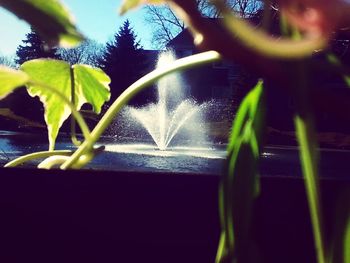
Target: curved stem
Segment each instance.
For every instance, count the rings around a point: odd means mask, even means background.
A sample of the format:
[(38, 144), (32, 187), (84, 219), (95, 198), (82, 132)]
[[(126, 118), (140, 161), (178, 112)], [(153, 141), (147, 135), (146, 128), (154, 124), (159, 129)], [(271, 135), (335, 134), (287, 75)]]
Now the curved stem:
[(66, 96), (56, 89), (44, 83), (37, 81), (30, 80), (28, 84), (31, 85), (35, 85), (39, 87), (40, 88), (48, 90), (58, 96), (70, 109), (73, 116), (79, 125), (85, 139), (89, 139), (90, 137), (90, 131), (84, 119), (81, 114), (77, 111), (75, 107), (66, 97)]
[(40, 169), (49, 169), (47, 170), (54, 168), (55, 166), (57, 167), (66, 161), (69, 157), (64, 155), (53, 155), (55, 156), (51, 156), (42, 161), (37, 167)]
[(215, 6), (223, 15), (223, 23), (227, 30), (231, 32), (232, 36), (236, 37), (251, 49), (266, 56), (287, 59), (297, 59), (311, 56), (315, 50), (321, 49), (326, 46), (327, 42), (326, 38), (322, 36), (311, 38), (306, 38), (296, 41), (292, 39), (288, 39), (284, 38), (280, 39), (274, 38), (269, 36), (261, 30), (256, 30), (245, 22), (237, 18), (232, 14), (230, 9), (221, 1), (212, 1)]
[(7, 163), (4, 167), (15, 167), (24, 163), (30, 161), (41, 158), (45, 158), (56, 155), (61, 155), (68, 156), (72, 154), (73, 152), (69, 150), (58, 150), (54, 151), (45, 151), (33, 153), (26, 155), (20, 157)]
[[(74, 108), (76, 107), (75, 90), (75, 79), (74, 72), (72, 67), (70, 67), (70, 72), (71, 90), (71, 102), (74, 106)], [(76, 122), (75, 118), (71, 118), (71, 140), (74, 145), (77, 146), (81, 145), (81, 141), (78, 140), (76, 134)]]
[(157, 69), (146, 75), (134, 83), (123, 92), (114, 102), (92, 132), (90, 139), (85, 140), (84, 142), (78, 149), (69, 159), (69, 160), (62, 165), (61, 169), (71, 168), (74, 164), (79, 158), (81, 156), (91, 149), (92, 145), (96, 142), (105, 130), (110, 124), (116, 115), (121, 109), (132, 97), (140, 91), (149, 86), (155, 82), (162, 77), (168, 74), (173, 72), (178, 71), (216, 61), (221, 59), (220, 53), (213, 51), (208, 51), (177, 60), (169, 66)]

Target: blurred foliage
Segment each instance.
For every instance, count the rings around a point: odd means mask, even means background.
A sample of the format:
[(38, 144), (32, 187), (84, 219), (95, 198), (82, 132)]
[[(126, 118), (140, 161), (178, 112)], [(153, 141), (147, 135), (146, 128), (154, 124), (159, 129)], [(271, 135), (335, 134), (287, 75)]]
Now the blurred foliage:
[[(296, 132), (300, 148), (300, 154), (313, 229), (316, 256), (319, 263), (332, 262), (349, 262), (350, 218), (348, 206), (349, 195), (343, 195), (335, 215), (339, 221), (329, 243), (323, 241), (324, 235), (322, 227), (322, 206), (318, 183), (318, 163), (317, 142), (314, 127), (314, 113), (311, 105), (313, 101), (313, 82), (309, 75), (320, 66), (308, 59), (321, 49), (327, 48), (334, 32), (348, 24), (349, 4), (345, 1), (338, 0), (332, 1), (323, 0), (315, 1), (264, 1), (265, 7), (262, 17), (263, 25), (258, 29), (235, 16), (225, 0), (211, 0), (212, 5), (222, 17), (220, 26), (215, 28), (208, 24), (197, 9), (195, 0), (124, 0), (121, 9), (123, 13), (142, 4), (168, 4), (186, 24), (193, 35), (195, 43), (201, 48), (216, 50), (185, 59), (145, 76), (125, 90), (111, 107), (92, 133), (85, 127), (85, 123), (77, 111), (85, 101), (92, 104), (96, 112), (100, 112), (102, 104), (109, 99), (109, 78), (103, 71), (80, 65), (71, 66), (65, 62), (50, 60), (35, 60), (24, 63), (19, 71), (4, 67), (0, 67), (0, 96), (4, 97), (20, 86), (26, 85), (31, 96), (39, 96), (46, 106), (45, 116), (48, 125), (50, 140), (50, 149), (54, 149), (54, 144), (59, 128), (70, 113), (74, 114), (86, 136), (86, 140), (82, 145), (71, 157), (53, 156), (52, 160), (64, 163), (60, 168), (81, 167), (91, 160), (95, 153), (92, 146), (124, 104), (146, 86), (152, 84), (162, 76), (175, 71), (218, 60), (222, 57), (244, 64), (267, 82), (275, 82), (295, 99), (294, 118)], [(258, 164), (264, 141), (265, 121), (265, 93), (269, 94), (268, 85), (263, 88), (262, 80), (254, 87), (243, 100), (236, 115), (230, 137), (228, 148), (227, 164), (220, 191), (220, 213), (222, 232), (216, 262), (256, 262), (260, 260), (251, 237), (253, 210), (255, 199), (259, 193)], [(77, 31), (68, 12), (58, 1), (52, 0), (0, 0), (1, 5), (31, 24), (49, 46), (57, 44), (64, 45), (77, 45), (83, 38)], [(116, 37), (116, 41), (108, 46), (106, 58), (122, 54), (114, 53), (115, 48), (122, 44), (122, 37), (133, 51), (138, 51), (138, 46), (127, 22)], [(270, 10), (277, 8), (282, 16), (281, 21), (283, 37), (271, 35), (263, 29), (268, 26)], [(337, 71), (348, 82), (349, 70), (339, 59), (330, 58), (325, 68)], [(52, 167), (48, 159), (44, 166)], [(113, 76), (115, 72), (107, 72)], [(343, 201), (347, 206), (342, 207)]]
[(17, 1), (9, 0), (1, 0), (0, 5), (13, 13), (20, 18), (28, 22), (42, 37), (48, 44), (53, 46), (57, 44), (64, 46), (73, 46), (79, 43), (83, 38), (81, 34), (77, 30), (73, 22), (73, 19), (67, 9), (57, 0), (15, 0)]
[(260, 80), (255, 88), (249, 92), (242, 102), (238, 110), (233, 124), (228, 147), (228, 162), (220, 190), (220, 210), (222, 229), (221, 239), (216, 262), (230, 262), (234, 260), (238, 262), (257, 262), (256, 253), (252, 239), (251, 227), (252, 221), (252, 212), (255, 198), (259, 192), (259, 180), (257, 170), (260, 153), (263, 146), (261, 142), (265, 128), (264, 116), (265, 110), (265, 97), (263, 91), (263, 84)]

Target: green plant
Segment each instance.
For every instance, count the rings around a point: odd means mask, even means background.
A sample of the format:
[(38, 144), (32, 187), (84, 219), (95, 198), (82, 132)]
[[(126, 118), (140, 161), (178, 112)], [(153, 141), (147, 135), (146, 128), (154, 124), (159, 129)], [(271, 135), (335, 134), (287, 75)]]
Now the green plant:
[[(300, 160), (302, 165), (314, 236), (315, 248), (318, 262), (350, 262), (350, 256), (347, 249), (350, 245), (350, 208), (339, 206), (336, 217), (341, 221), (335, 230), (330, 242), (325, 243), (322, 223), (320, 197), (318, 182), (318, 161), (317, 146), (311, 105), (312, 91), (306, 71), (310, 64), (310, 58), (315, 50), (326, 47), (332, 31), (347, 22), (346, 13), (349, 7), (341, 1), (337, 1), (333, 4), (336, 8), (330, 7), (326, 0), (318, 1), (297, 1), (303, 8), (290, 1), (278, 1), (282, 10), (282, 30), (286, 35), (282, 38), (273, 38), (263, 31), (257, 31), (231, 14), (223, 0), (210, 1), (223, 16), (221, 30), (217, 30), (207, 23), (195, 8), (193, 1), (185, 0), (162, 1), (158, 0), (146, 1), (152, 4), (168, 3), (183, 19), (189, 27), (198, 46), (216, 50), (203, 53), (179, 60), (169, 67), (155, 70), (134, 83), (115, 101), (91, 133), (78, 111), (84, 102), (90, 102), (98, 113), (103, 103), (109, 98), (108, 86), (109, 78), (100, 70), (81, 65), (70, 66), (66, 63), (53, 60), (35, 60), (24, 63), (19, 70), (0, 68), (1, 98), (16, 88), (25, 85), (32, 96), (38, 95), (45, 104), (50, 143), (50, 151), (31, 154), (10, 162), (6, 166), (11, 167), (35, 158), (50, 157), (40, 165), (46, 168), (59, 165), (61, 169), (80, 168), (90, 161), (102, 149), (95, 149), (94, 144), (122, 107), (138, 92), (168, 73), (220, 60), (222, 56), (240, 62), (259, 73), (266, 82), (274, 81), (283, 87), (297, 102), (294, 119), (297, 137), (300, 147)], [(256, 197), (259, 193), (258, 163), (263, 144), (265, 125), (264, 119), (266, 104), (265, 99), (271, 91), (262, 79), (248, 94), (240, 106), (233, 125), (228, 148), (227, 165), (220, 191), (220, 213), (222, 232), (216, 262), (255, 262), (259, 260), (254, 251), (254, 244), (250, 243), (252, 208)], [(57, 1), (23, 1), (0, 1), (0, 4), (32, 24), (48, 43), (75, 44), (82, 39), (64, 10)], [(84, 135), (84, 141), (74, 153), (63, 151), (53, 151), (55, 139), (62, 123), (69, 115), (73, 115)], [(347, 71), (336, 58), (330, 56), (329, 68), (343, 73)], [(123, 13), (145, 1), (129, 0), (124, 2), (121, 11)], [(303, 21), (302, 13), (310, 9), (317, 13), (314, 21)], [(340, 201), (349, 204), (349, 196), (345, 193), (340, 195)], [(58, 101), (57, 97), (60, 101), (58, 109), (52, 109), (52, 100)], [(325, 21), (336, 14), (340, 15), (338, 19)], [(290, 71), (286, 72), (282, 67), (290, 67)], [(330, 11), (330, 16), (326, 16), (325, 10)], [(41, 23), (41, 19), (49, 22)], [(271, 3), (265, 0), (266, 5)], [(344, 79), (349, 80), (345, 74)]]

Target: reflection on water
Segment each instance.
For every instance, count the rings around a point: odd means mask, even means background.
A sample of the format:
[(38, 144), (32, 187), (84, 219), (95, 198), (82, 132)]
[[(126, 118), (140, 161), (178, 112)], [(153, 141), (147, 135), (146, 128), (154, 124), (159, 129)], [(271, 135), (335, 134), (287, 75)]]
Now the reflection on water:
[(173, 147), (163, 151), (159, 150), (155, 145), (137, 144), (115, 144), (107, 143), (105, 146), (105, 152), (99, 156), (97, 156), (93, 162), (93, 165), (98, 168), (100, 164), (106, 164), (114, 170), (151, 171), (182, 172), (187, 172), (207, 174), (220, 174), (225, 156), (225, 152), (224, 148), (218, 149), (220, 148), (198, 147), (194, 148), (186, 147)]
[[(158, 150), (155, 145), (139, 144), (126, 144), (128, 143), (119, 144), (113, 143), (113, 138), (105, 138), (96, 145), (105, 145), (105, 151), (96, 157), (86, 168), (102, 170), (143, 171), (186, 172), (209, 174), (220, 174), (222, 167), (225, 154), (224, 146), (220, 148), (214, 147), (198, 147), (194, 148), (186, 147), (176, 147), (170, 148), (165, 151)], [(0, 131), (0, 162), (2, 165), (11, 160), (22, 155), (38, 151), (43, 151), (48, 149), (48, 143), (45, 134), (41, 135), (24, 134), (11, 132), (6, 132)], [(68, 136), (59, 136), (56, 145), (56, 149), (74, 149)], [(38, 162), (27, 164), (34, 167)]]
[[(157, 150), (155, 145), (138, 143), (128, 144), (126, 140), (118, 144), (113, 142), (116, 138), (106, 137), (101, 140), (98, 145), (105, 145), (105, 151), (96, 157), (86, 168), (90, 169), (128, 171), (156, 171), (177, 173), (222, 174), (225, 155), (225, 145), (216, 145), (208, 147), (173, 147), (164, 151)], [(301, 170), (297, 147), (275, 146), (266, 147), (261, 157), (260, 170), (260, 175), (277, 176), (301, 176)], [(10, 132), (4, 132), (0, 131), (0, 165), (3, 165), (9, 161), (22, 155), (48, 149), (48, 143), (45, 134), (34, 135)], [(320, 177), (345, 178), (349, 179), (348, 166), (350, 158), (350, 151), (344, 150), (320, 149)], [(74, 150), (69, 137), (60, 135), (57, 141), (56, 149), (63, 149)], [(36, 166), (39, 161), (27, 164), (27, 166)]]
[(105, 147), (106, 151), (114, 152), (119, 153), (128, 153), (142, 155), (146, 155), (166, 157), (172, 157), (185, 156), (202, 158), (211, 159), (225, 159), (225, 153), (224, 149), (215, 147), (190, 147), (178, 146), (170, 147), (165, 150), (159, 150), (156, 146), (147, 144), (106, 144)]

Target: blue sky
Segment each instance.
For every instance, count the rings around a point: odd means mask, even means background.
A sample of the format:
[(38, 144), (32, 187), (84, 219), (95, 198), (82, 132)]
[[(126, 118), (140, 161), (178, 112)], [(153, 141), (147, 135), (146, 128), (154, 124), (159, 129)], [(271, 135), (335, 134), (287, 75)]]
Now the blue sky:
[[(131, 12), (121, 18), (117, 12), (122, 0), (61, 0), (68, 8), (72, 13), (75, 18), (79, 30), (87, 37), (95, 40), (101, 43), (105, 43), (112, 38), (124, 21), (128, 18), (144, 48), (147, 49), (151, 49), (151, 44), (152, 32), (149, 25), (144, 21), (145, 13), (142, 8)], [(0, 8), (0, 34), (1, 38), (0, 43), (0, 54), (9, 56), (14, 55), (17, 47), (25, 37), (25, 34), (29, 32), (29, 27), (25, 22), (21, 21), (11, 14), (2, 8)]]

